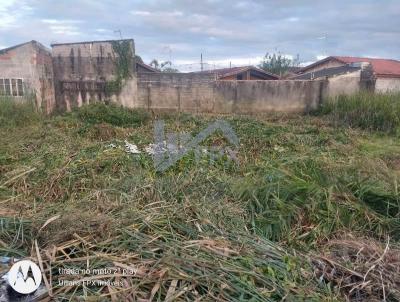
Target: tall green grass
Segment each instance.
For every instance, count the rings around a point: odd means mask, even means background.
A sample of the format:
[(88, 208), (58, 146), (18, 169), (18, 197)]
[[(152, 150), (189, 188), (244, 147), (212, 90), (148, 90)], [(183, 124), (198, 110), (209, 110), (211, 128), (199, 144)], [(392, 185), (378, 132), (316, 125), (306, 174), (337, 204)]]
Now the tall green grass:
[(327, 100), (318, 112), (322, 114), (328, 114), (336, 123), (369, 130), (381, 131), (389, 133), (400, 133), (400, 93), (376, 94), (366, 92), (362, 92), (351, 96), (343, 95), (336, 98)]
[(37, 111), (33, 97), (27, 97), (23, 99), (16, 99), (9, 97), (4, 96), (0, 96), (0, 127), (21, 127), (40, 121), (42, 115)]
[[(400, 144), (392, 137), (332, 126), (325, 118), (302, 116), (278, 119), (258, 119), (239, 117), (225, 117), (240, 138), (239, 165), (232, 167), (206, 160), (197, 163), (188, 156), (164, 173), (155, 173), (151, 156), (145, 153), (134, 155), (124, 152), (124, 140), (134, 143), (143, 151), (153, 140), (153, 124), (141, 122), (135, 128), (132, 117), (138, 112), (116, 113), (125, 109), (94, 103), (59, 117), (49, 118), (43, 123), (14, 131), (0, 127), (0, 217), (4, 216), (0, 230), (0, 253), (10, 256), (28, 255), (36, 239), (46, 266), (51, 265), (53, 285), (57, 286), (58, 267), (104, 268), (116, 264), (133, 266), (143, 273), (135, 278), (128, 277), (122, 288), (110, 287), (108, 291), (116, 294), (114, 301), (139, 300), (172, 301), (324, 301), (349, 301), (340, 297), (335, 283), (328, 283), (317, 277), (304, 254), (323, 254), (322, 248), (332, 239), (350, 234), (356, 243), (363, 237), (371, 237), (385, 245), (387, 236), (398, 245), (400, 225), (400, 201), (398, 186)], [(167, 131), (196, 134), (205, 128), (215, 117), (206, 116), (173, 115), (164, 117)], [(54, 296), (60, 300), (95, 299), (108, 293), (106, 289), (74, 287), (68, 292)], [(205, 145), (226, 145), (218, 134), (206, 139)], [(54, 246), (61, 248), (52, 261)], [(124, 128), (113, 124), (130, 126)]]
[(139, 110), (135, 110), (112, 104), (96, 103), (88, 105), (78, 108), (76, 108), (74, 112), (81, 121), (91, 124), (95, 124), (106, 123), (116, 126), (125, 127), (135, 126), (139, 126), (145, 122), (149, 119), (149, 114), (145, 111)]
[[(234, 189), (238, 193), (235, 197), (248, 205), (249, 225), (256, 233), (274, 241), (283, 242), (296, 248), (307, 249), (311, 246), (319, 243), (322, 238), (328, 238), (345, 230), (351, 230), (355, 233), (363, 233), (374, 234), (378, 239), (390, 234), (392, 238), (397, 239), (400, 228), (399, 216), (400, 212), (400, 198), (394, 188), (390, 187), (385, 183), (363, 178), (355, 173), (352, 167), (345, 169), (330, 170), (327, 162), (320, 162), (307, 158), (303, 163), (292, 163), (285, 167), (281, 164), (278, 168), (271, 167), (266, 176), (244, 181)], [(363, 168), (360, 164), (359, 169)]]

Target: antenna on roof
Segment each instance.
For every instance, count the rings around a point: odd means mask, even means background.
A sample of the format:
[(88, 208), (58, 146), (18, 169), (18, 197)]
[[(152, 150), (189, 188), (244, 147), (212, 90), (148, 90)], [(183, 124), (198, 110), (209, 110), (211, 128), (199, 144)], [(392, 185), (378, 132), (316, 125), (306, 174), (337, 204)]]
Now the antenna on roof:
[(123, 39), (121, 30), (119, 28), (118, 30), (114, 30), (114, 33), (119, 33), (121, 41)]

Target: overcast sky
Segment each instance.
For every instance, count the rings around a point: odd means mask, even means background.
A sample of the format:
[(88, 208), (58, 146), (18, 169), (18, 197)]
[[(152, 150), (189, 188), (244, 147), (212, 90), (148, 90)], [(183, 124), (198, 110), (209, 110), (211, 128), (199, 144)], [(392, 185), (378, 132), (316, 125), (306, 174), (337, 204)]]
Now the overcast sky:
[(36, 40), (48, 46), (54, 42), (64, 42), (111, 39), (119, 38), (120, 34), (114, 31), (120, 30), (123, 38), (134, 38), (137, 52), (148, 64), (154, 57), (162, 61), (171, 59), (179, 68), (189, 70), (197, 65), (184, 65), (199, 62), (201, 52), (205, 61), (220, 67), (227, 66), (230, 61), (235, 65), (257, 64), (266, 52), (280, 52), (286, 55), (299, 56), (302, 62), (311, 62), (328, 55), (342, 55), (379, 57), (400, 59), (400, 0), (337, 0), (333, 1), (299, 0), (196, 0), (74, 0), (68, 1), (56, 0), (0, 0), (0, 47), (2, 48), (32, 40)]

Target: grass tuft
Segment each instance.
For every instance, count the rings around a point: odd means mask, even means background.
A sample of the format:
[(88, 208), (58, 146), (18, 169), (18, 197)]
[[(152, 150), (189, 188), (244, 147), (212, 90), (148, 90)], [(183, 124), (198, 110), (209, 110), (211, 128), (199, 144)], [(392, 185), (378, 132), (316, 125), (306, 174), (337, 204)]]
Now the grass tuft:
[(400, 133), (400, 94), (375, 94), (364, 92), (349, 96), (343, 95), (327, 101), (318, 112), (322, 114), (328, 114), (336, 123), (352, 127), (356, 127), (368, 130), (381, 131), (389, 133)]
[(39, 122), (42, 118), (41, 114), (36, 110), (35, 104), (33, 98), (28, 97), (24, 99), (19, 99), (17, 100), (10, 97), (4, 97), (0, 96), (0, 127), (23, 127), (35, 123)]
[(149, 120), (149, 115), (146, 111), (133, 109), (124, 108), (120, 106), (114, 104), (94, 103), (95, 104), (86, 105), (82, 107), (75, 109), (74, 113), (75, 113), (80, 120), (86, 123), (91, 124), (97, 124), (106, 123), (110, 124), (114, 126), (125, 127), (132, 127), (139, 126), (143, 124)]

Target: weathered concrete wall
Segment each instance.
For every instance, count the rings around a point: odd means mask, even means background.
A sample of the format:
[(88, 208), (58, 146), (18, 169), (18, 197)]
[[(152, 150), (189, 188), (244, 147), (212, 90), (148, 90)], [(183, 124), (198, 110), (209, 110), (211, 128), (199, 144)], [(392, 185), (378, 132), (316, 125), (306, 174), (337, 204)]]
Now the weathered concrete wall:
[(376, 91), (376, 79), (370, 64), (364, 64), (361, 69), (357, 71), (339, 75), (333, 76), (328, 78), (327, 92), (327, 97), (335, 97), (339, 95), (350, 95), (356, 93), (360, 91), (368, 91), (372, 92)]
[[(70, 110), (74, 107), (98, 101), (111, 100), (126, 107), (134, 107), (137, 87), (136, 83), (134, 57), (135, 53), (133, 40), (119, 40), (115, 41), (100, 41), (60, 44), (56, 44), (52, 45), (53, 57), (53, 67), (56, 81), (55, 83), (57, 104), (60, 110)], [(118, 65), (121, 56), (115, 48), (116, 43), (122, 44), (127, 42), (129, 46), (129, 51), (123, 55), (129, 60), (127, 66), (130, 76), (122, 81), (122, 89), (110, 89), (110, 84), (114, 84), (114, 86), (120, 72)]]
[(176, 111), (197, 112), (204, 112), (211, 111), (212, 107), (211, 103), (214, 97), (214, 88), (212, 83), (215, 78), (213, 74), (171, 73), (141, 73), (137, 75), (138, 77), (138, 90), (137, 107), (158, 110)]
[(124, 81), (123, 84), (122, 88), (119, 94), (115, 96), (115, 94), (111, 96), (111, 101), (117, 104), (119, 104), (125, 107), (132, 108), (138, 107), (137, 104), (137, 97), (138, 93), (137, 84), (137, 80), (136, 76), (133, 76), (129, 79)]
[(215, 81), (214, 76), (209, 74), (192, 74), (148, 73), (138, 75), (138, 97), (135, 107), (146, 108), (152, 110), (212, 113), (225, 113), (254, 114), (273, 111), (283, 111), (287, 112), (300, 111), (306, 111), (316, 108), (326, 92), (326, 81), (254, 81)]
[(329, 78), (327, 88), (327, 97), (335, 97), (343, 94), (347, 95), (356, 93), (360, 91), (360, 87), (361, 71), (354, 72)]
[(32, 41), (27, 43), (4, 50), (0, 52), (0, 78), (15, 79), (23, 79), (25, 95), (33, 93), (36, 99), (36, 106), (44, 112), (48, 113), (52, 112), (55, 108), (54, 76), (53, 73), (51, 53), (46, 48), (36, 41)]
[(280, 111), (287, 112), (298, 112), (307, 111), (317, 108), (324, 94), (326, 81), (296, 81), (274, 80), (272, 81), (238, 81), (234, 82), (220, 81), (215, 82), (215, 95), (213, 111), (217, 113), (233, 113), (254, 114), (262, 112)]
[(400, 92), (400, 78), (378, 78), (376, 81), (375, 88), (375, 92), (383, 93), (390, 92)]

